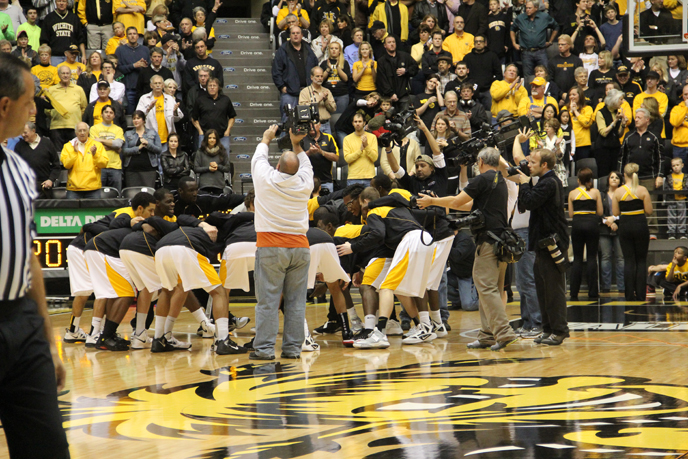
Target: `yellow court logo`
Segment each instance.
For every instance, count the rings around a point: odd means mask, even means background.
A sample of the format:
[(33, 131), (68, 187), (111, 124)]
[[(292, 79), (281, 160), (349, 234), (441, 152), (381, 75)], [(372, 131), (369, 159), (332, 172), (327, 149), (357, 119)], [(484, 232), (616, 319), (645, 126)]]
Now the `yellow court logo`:
[[(688, 387), (654, 384), (645, 379), (615, 376), (509, 377), (515, 363), (537, 360), (506, 358), (447, 361), (335, 374), (303, 373), (294, 366), (277, 363), (222, 368), (199, 375), (203, 382), (177, 387), (158, 385), (125, 390), (102, 399), (82, 398), (64, 408), (67, 429), (79, 429), (92, 436), (99, 425), (117, 433), (118, 438), (148, 441), (159, 439), (194, 442), (227, 436), (227, 445), (220, 451), (204, 451), (200, 457), (299, 457), (311, 454), (337, 453), (337, 457), (460, 457), (469, 456), (509, 458), (542, 457), (618, 457), (604, 454), (678, 457), (688, 449)], [(480, 376), (485, 366), (503, 368), (504, 377)]]

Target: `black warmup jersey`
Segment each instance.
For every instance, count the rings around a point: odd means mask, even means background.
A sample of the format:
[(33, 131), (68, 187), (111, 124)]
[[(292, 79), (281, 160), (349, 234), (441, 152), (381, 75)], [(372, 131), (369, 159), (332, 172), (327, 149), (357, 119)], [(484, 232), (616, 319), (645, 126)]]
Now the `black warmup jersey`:
[(121, 244), (125, 237), (134, 231), (130, 228), (119, 228), (121, 229), (108, 230), (92, 238), (86, 245), (84, 251), (97, 251), (105, 255), (116, 258), (120, 257), (119, 252)]
[(326, 232), (319, 228), (313, 227), (309, 228), (306, 235), (310, 246), (314, 246), (314, 245), (327, 243), (334, 244), (333, 238)]
[(398, 194), (394, 193), (369, 203), (369, 210), (366, 223), (369, 232), (363, 233), (350, 244), (354, 253), (361, 253), (370, 252), (383, 245), (394, 251), (407, 232), (423, 229), (409, 210), (410, 202)]
[(180, 228), (163, 237), (157, 244), (156, 252), (163, 247), (172, 246), (181, 246), (190, 248), (209, 259), (216, 259), (217, 255), (224, 247), (223, 243), (218, 236), (219, 244), (213, 242), (204, 229), (199, 227), (195, 228), (180, 227)]
[(257, 242), (257, 234), (255, 230), (254, 220), (255, 214), (252, 212), (240, 212), (236, 214), (227, 214), (219, 212), (214, 212), (204, 221), (218, 228), (218, 241), (224, 241), (224, 247), (234, 243), (245, 242)]
[(117, 209), (95, 222), (89, 223), (84, 225), (80, 234), (68, 244), (82, 250), (84, 250), (87, 244), (92, 237), (110, 229), (110, 226), (117, 216), (123, 213), (129, 213), (133, 215), (133, 210), (129, 207)]
[(440, 241), (454, 235), (454, 231), (450, 228), (449, 223), (446, 219), (446, 214), (444, 209), (435, 206), (425, 209), (412, 209), (412, 213), (418, 222), (422, 225), (425, 230), (432, 235), (433, 241)]
[[(180, 216), (177, 222), (172, 222), (160, 217), (153, 216), (137, 224), (132, 228), (133, 232), (124, 238), (120, 246), (120, 251), (124, 250), (128, 250), (148, 256), (154, 256), (158, 241), (166, 235), (176, 230), (181, 226), (185, 226), (194, 227), (200, 225), (200, 221), (191, 216)], [(148, 233), (143, 230), (143, 224), (148, 224), (155, 229), (155, 233)]]

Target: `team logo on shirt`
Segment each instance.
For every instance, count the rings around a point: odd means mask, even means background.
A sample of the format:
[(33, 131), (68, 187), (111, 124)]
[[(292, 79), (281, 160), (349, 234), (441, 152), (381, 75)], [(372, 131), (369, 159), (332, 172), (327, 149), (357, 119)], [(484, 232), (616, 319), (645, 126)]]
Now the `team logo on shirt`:
[[(688, 415), (688, 386), (653, 384), (648, 379), (618, 376), (500, 377), (482, 375), (481, 369), (504, 364), (503, 375), (518, 369), (518, 363), (545, 359), (507, 358), (487, 358), (446, 361), (434, 360), (434, 350), (415, 353), (420, 363), (395, 368), (386, 366), (385, 355), (370, 355), (371, 363), (368, 370), (317, 372), (316, 354), (294, 366), (276, 363), (262, 365), (244, 364), (202, 371), (202, 381), (172, 388), (164, 383), (118, 391), (102, 399), (81, 396), (72, 403), (62, 402), (65, 429), (82, 430), (81, 435), (108, 435), (117, 439), (147, 441), (165, 439), (202, 448), (202, 441), (225, 439), (216, 449), (199, 451), (197, 457), (262, 457), (321, 457), (327, 452), (342, 457), (361, 457), (361, 447), (369, 457), (460, 457), (490, 453), (499, 458), (549, 457), (576, 458), (636, 456), (677, 457), (688, 449), (685, 426)], [(304, 375), (302, 365), (311, 369)]]

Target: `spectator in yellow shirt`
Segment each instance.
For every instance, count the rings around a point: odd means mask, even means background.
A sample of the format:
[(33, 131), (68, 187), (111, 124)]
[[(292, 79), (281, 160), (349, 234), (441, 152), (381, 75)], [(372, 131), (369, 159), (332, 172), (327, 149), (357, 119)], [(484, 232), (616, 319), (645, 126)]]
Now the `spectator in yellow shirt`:
[(46, 89), (51, 86), (58, 84), (60, 80), (58, 76), (57, 68), (51, 65), (51, 49), (47, 44), (43, 44), (38, 48), (39, 60), (39, 64), (31, 68), (31, 73), (37, 77), (40, 81), (42, 89)]
[(127, 43), (127, 39), (125, 35), (125, 25), (121, 22), (114, 22), (112, 26), (114, 36), (109, 39), (105, 51), (105, 55), (114, 55), (116, 50), (118, 46), (123, 45)]
[(504, 80), (493, 82), (490, 88), (490, 94), (492, 98), (492, 105), (491, 110), (493, 117), (497, 117), (498, 113), (503, 110), (507, 110), (513, 115), (517, 115), (520, 102), (524, 99), (528, 99), (528, 95), (527, 91), (523, 85), (523, 80), (518, 77), (518, 70), (515, 64), (509, 64), (506, 68), (504, 74)]
[(122, 128), (113, 123), (115, 116), (115, 109), (110, 105), (105, 105), (101, 110), (102, 123), (92, 126), (89, 131), (90, 137), (103, 145), (106, 154), (108, 158), (108, 162), (105, 168), (101, 172), (101, 181), (104, 186), (110, 186), (116, 188), (121, 192), (122, 184), (122, 171), (121, 150), (124, 144), (124, 133)]
[(61, 162), (68, 171), (67, 194), (67, 199), (98, 199), (101, 195), (101, 169), (107, 165), (108, 159), (102, 144), (89, 137), (89, 125), (80, 121), (76, 126), (76, 137), (63, 146), (60, 158)]
[(286, 0), (287, 6), (281, 7), (285, 0), (280, 0), (280, 2), (277, 6), (279, 9), (276, 20), (277, 27), (281, 30), (286, 30), (287, 26), (287, 21), (286, 19), (287, 15), (291, 13), (298, 17), (300, 27), (308, 29), (310, 26), (310, 22), (308, 14), (302, 7), (297, 0)]
[(472, 50), (474, 46), (474, 36), (464, 31), (464, 27), (465, 23), (463, 18), (457, 15), (454, 20), (454, 33), (445, 39), (442, 45), (442, 49), (449, 51), (452, 55), (454, 65), (463, 60), (464, 56)]
[(75, 134), (74, 130), (74, 126), (82, 120), (82, 116), (88, 104), (83, 90), (78, 86), (71, 83), (71, 72), (68, 66), (61, 64), (58, 69), (58, 73), (60, 80), (59, 84), (52, 86), (46, 90), (46, 94), (52, 103), (51, 120), (50, 126), (51, 130), (51, 139), (58, 150), (66, 143), (73, 139)]
[(139, 35), (143, 36), (145, 29), (145, 18), (144, 14), (146, 10), (146, 5), (145, 0), (113, 0), (113, 10), (115, 14), (115, 20), (122, 23), (124, 26), (125, 30), (130, 27), (135, 27)]
[(348, 175), (348, 185), (359, 183), (365, 186), (369, 186), (370, 179), (375, 176), (375, 162), (378, 158), (378, 148), (377, 139), (374, 134), (370, 133), (364, 131), (365, 125), (365, 121), (362, 115), (358, 113), (353, 116), (353, 125), (355, 132), (349, 135), (344, 138), (344, 158), (349, 166)]
[(547, 83), (545, 79), (541, 77), (535, 77), (531, 83), (531, 96), (521, 97), (518, 108), (518, 116), (531, 116), (537, 120), (541, 119), (543, 110), (546, 105), (551, 104), (558, 110), (558, 104), (554, 98), (550, 96), (545, 96), (545, 90)]

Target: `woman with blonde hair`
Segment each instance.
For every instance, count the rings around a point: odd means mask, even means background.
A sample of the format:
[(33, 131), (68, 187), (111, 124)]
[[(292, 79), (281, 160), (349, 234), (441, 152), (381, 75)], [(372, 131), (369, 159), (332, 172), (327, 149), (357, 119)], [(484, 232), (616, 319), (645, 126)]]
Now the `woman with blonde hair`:
[(593, 106), (601, 102), (605, 97), (605, 88), (606, 84), (616, 81), (616, 72), (613, 67), (612, 52), (604, 50), (599, 53), (598, 63), (599, 67), (591, 72), (590, 73), (588, 79), (588, 84), (590, 88), (592, 104)]
[[(667, 58), (668, 72), (666, 76), (668, 77), (667, 95), (669, 98), (670, 107), (678, 105), (683, 99), (682, 94), (683, 88), (688, 77), (688, 70), (686, 70), (686, 60), (684, 56), (680, 55), (669, 55)], [(667, 112), (671, 112), (669, 108)]]
[(355, 93), (356, 98), (360, 98), (376, 90), (376, 85), (375, 83), (377, 71), (377, 63), (374, 59), (373, 54), (372, 47), (369, 42), (363, 41), (359, 47), (359, 60), (355, 62), (352, 71), (352, 76), (356, 89)]
[(348, 82), (351, 77), (351, 71), (348, 62), (344, 59), (342, 44), (338, 42), (334, 41), (329, 45), (329, 57), (319, 65), (324, 71), (323, 87), (330, 90), (335, 100), (337, 108), (334, 113), (342, 113), (349, 103), (349, 95)]
[(654, 97), (649, 97), (644, 99), (640, 107), (647, 109), (650, 114), (650, 123), (647, 129), (654, 134), (658, 139), (662, 139), (666, 138), (664, 126), (664, 120), (660, 113), (659, 106), (659, 102)]
[(649, 191), (643, 186), (639, 185), (638, 172), (640, 167), (634, 163), (629, 163), (624, 167), (625, 184), (614, 192), (612, 199), (612, 214), (618, 218), (618, 232), (625, 263), (624, 267), (625, 297), (627, 301), (644, 301), (646, 296), (647, 257), (650, 237), (647, 216), (652, 215), (653, 209)]
[(329, 59), (329, 44), (332, 43), (337, 42), (343, 47), (343, 41), (333, 34), (334, 26), (330, 20), (326, 19), (320, 23), (319, 28), (320, 36), (311, 42), (311, 47), (317, 59), (319, 64)]
[(569, 193), (568, 200), (569, 215), (572, 220), (572, 229), (571, 236), (574, 258), (571, 275), (570, 297), (572, 301), (577, 301), (582, 279), (582, 269), (584, 257), (587, 251), (587, 272), (588, 298), (599, 298), (598, 282), (597, 257), (600, 233), (599, 226), (599, 219), (603, 214), (603, 205), (600, 192), (593, 187), (593, 173), (591, 169), (586, 167), (577, 172), (578, 188)]
[(90, 94), (92, 86), (99, 81), (102, 74), (102, 68), (103, 58), (100, 51), (93, 51), (88, 57), (86, 64), (86, 70), (80, 74), (77, 80), (77, 85), (81, 87), (86, 95)]

